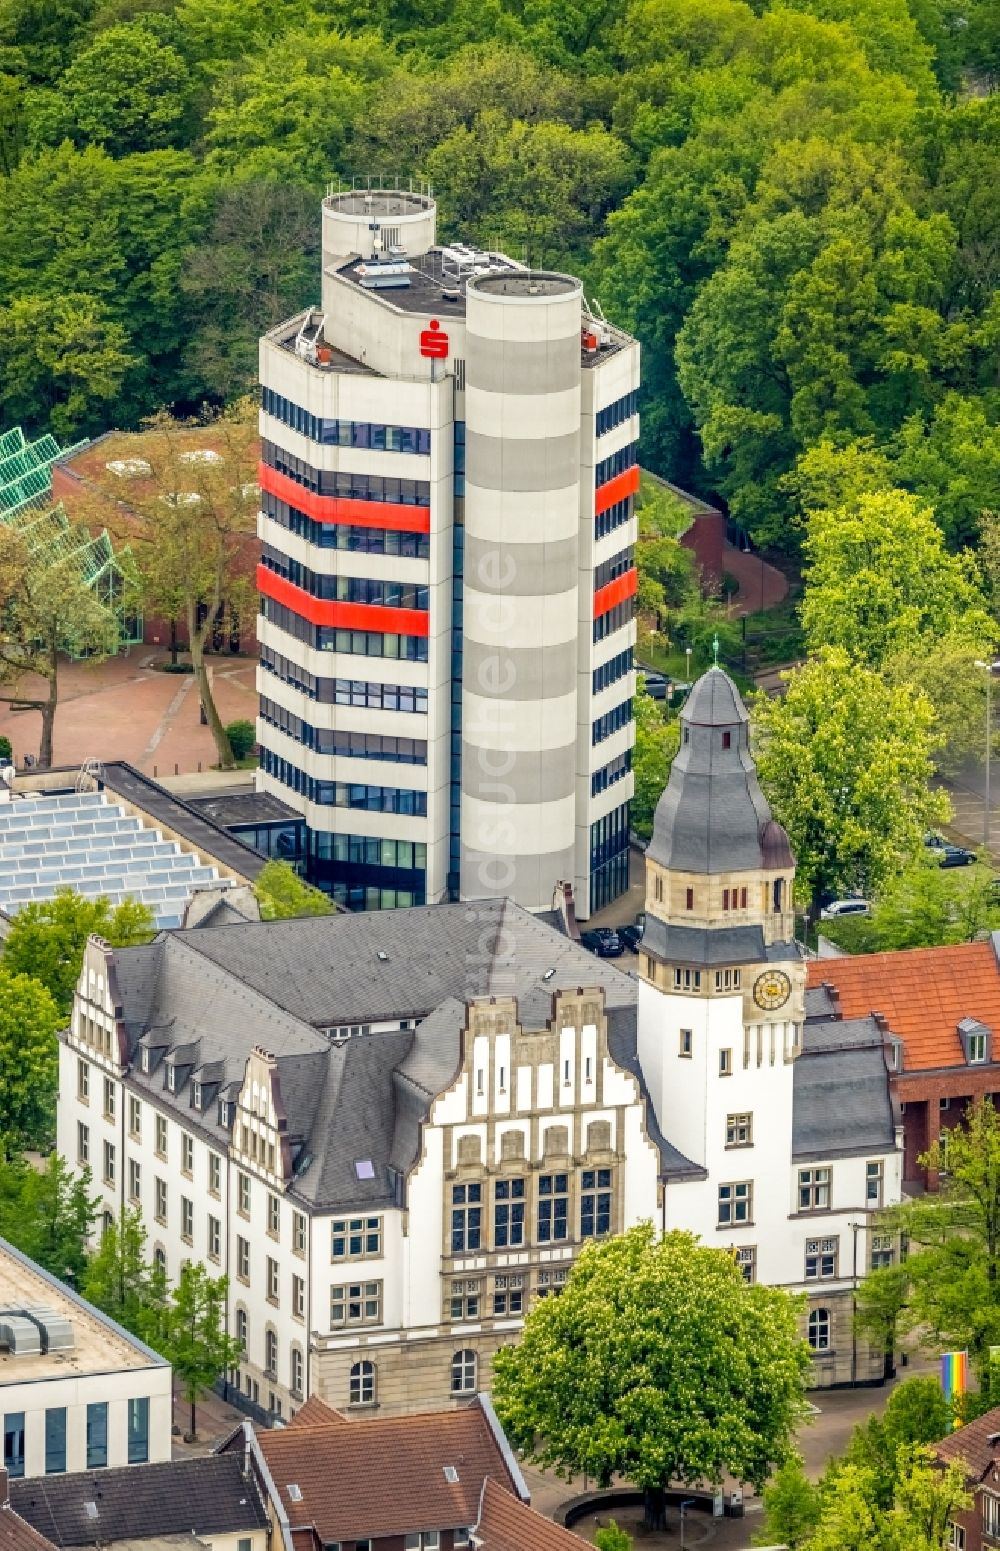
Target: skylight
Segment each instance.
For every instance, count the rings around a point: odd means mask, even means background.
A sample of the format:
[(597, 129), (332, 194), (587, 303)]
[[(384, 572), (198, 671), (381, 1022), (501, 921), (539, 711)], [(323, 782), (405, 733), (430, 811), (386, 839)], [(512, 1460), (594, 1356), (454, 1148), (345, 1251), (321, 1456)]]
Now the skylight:
[(375, 1176), (374, 1166), (372, 1160), (368, 1159), (355, 1161), (355, 1167), (356, 1177), (360, 1180), (373, 1180)]
[(443, 1466), (443, 1473), (447, 1483), (454, 1484), (459, 1481), (459, 1476), (458, 1471), (455, 1466), (450, 1464)]
[(302, 1494), (300, 1486), (295, 1483), (287, 1485), (287, 1491), (290, 1499), (295, 1502), (300, 1502), (302, 1499)]

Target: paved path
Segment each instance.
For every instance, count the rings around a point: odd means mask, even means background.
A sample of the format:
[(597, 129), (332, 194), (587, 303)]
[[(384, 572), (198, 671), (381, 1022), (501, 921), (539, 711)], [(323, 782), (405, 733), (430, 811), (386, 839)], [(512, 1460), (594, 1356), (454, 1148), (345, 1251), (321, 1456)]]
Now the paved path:
[[(55, 720), (54, 761), (57, 765), (75, 765), (90, 757), (127, 760), (152, 776), (208, 769), (217, 759), (209, 727), (200, 725), (198, 696), (191, 675), (177, 676), (157, 670), (168, 654), (147, 646), (136, 646), (127, 653), (99, 664), (66, 661), (60, 668), (60, 701)], [(223, 722), (256, 716), (255, 663), (246, 658), (210, 657), (216, 700)], [(19, 765), (26, 751), (37, 754), (41, 720), (37, 711), (14, 711), (0, 704), (0, 732), (9, 736)]]

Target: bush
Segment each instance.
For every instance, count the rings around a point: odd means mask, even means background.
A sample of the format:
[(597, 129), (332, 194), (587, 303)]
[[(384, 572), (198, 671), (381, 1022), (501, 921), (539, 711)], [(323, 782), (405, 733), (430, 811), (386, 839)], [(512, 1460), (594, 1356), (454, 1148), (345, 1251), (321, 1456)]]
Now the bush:
[(225, 730), (230, 742), (234, 758), (238, 761), (244, 759), (251, 753), (256, 741), (256, 733), (255, 724), (249, 720), (244, 719), (231, 722), (226, 726)]
[(13, 759), (12, 745), (8, 737), (0, 734), (0, 758)]

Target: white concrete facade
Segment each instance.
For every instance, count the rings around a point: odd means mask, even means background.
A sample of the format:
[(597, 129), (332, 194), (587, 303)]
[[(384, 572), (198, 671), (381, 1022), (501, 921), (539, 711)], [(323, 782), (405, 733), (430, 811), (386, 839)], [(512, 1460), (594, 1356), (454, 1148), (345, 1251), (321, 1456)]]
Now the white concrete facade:
[[(435, 246), (435, 205), (427, 194), (364, 191), (330, 195), (323, 203), (322, 305), (278, 327), (261, 341), (262, 547), (260, 786), (300, 809), (308, 821), (311, 878), (353, 909), (509, 894), (530, 909), (547, 909), (556, 882), (573, 882), (577, 916), (584, 919), (627, 887), (635, 627), (632, 615), (639, 351), (635, 340), (590, 318), (576, 280), (556, 299), (537, 296), (538, 280), (509, 258)], [(427, 701), (405, 720), (372, 704), (344, 704), (332, 682), (420, 687)], [(396, 582), (418, 589), (406, 612), (349, 598), (386, 598)], [(600, 598), (602, 569), (633, 574), (615, 607)], [(495, 276), (524, 295), (489, 295)], [(430, 332), (446, 342), (430, 360), (423, 342)], [(408, 447), (421, 450), (385, 450), (401, 427)], [(614, 455), (624, 464), (617, 481), (604, 467)], [(283, 470), (310, 494), (302, 497), (279, 476)], [(620, 487), (613, 524), (602, 512)], [(288, 663), (304, 668), (314, 682), (303, 686)], [(332, 494), (358, 487), (364, 499)]]
[(172, 1389), (170, 1364), (0, 1239), (0, 1326), (6, 1331), (12, 1320), (45, 1327), (47, 1316), (55, 1315), (69, 1329), (71, 1340), (64, 1348), (47, 1350), (43, 1335), (40, 1352), (31, 1352), (12, 1345), (0, 1347), (0, 1409), (4, 1438), (4, 1464), (13, 1479), (168, 1460), (171, 1456)]

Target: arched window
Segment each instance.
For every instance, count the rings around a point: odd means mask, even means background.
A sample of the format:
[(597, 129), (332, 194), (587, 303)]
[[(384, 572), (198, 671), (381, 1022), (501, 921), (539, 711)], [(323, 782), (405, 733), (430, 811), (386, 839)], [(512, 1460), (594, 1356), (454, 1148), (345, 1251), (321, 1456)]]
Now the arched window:
[(102, 1215), (102, 1223), (101, 1234), (102, 1238), (114, 1227), (115, 1223), (114, 1215), (109, 1210), (105, 1210)]
[(451, 1369), (451, 1393), (456, 1394), (475, 1393), (477, 1382), (477, 1353), (471, 1349), (462, 1349), (453, 1354)]
[(783, 893), (783, 880), (779, 878), (773, 881), (773, 911), (780, 912), (783, 907), (782, 903)]
[(303, 1392), (303, 1355), (301, 1349), (294, 1344), (291, 1349), (290, 1374), (290, 1388), (293, 1395), (297, 1397), (301, 1396)]
[(268, 1327), (265, 1334), (265, 1370), (267, 1375), (273, 1378), (277, 1377), (278, 1355), (278, 1340), (277, 1335), (273, 1328)]
[(350, 1403), (356, 1405), (374, 1403), (376, 1395), (376, 1374), (375, 1365), (369, 1361), (361, 1361), (354, 1364), (350, 1371)]
[(247, 1346), (248, 1332), (247, 1310), (241, 1306), (237, 1306), (235, 1313), (235, 1337), (245, 1351)]
[(154, 1264), (157, 1270), (166, 1274), (166, 1252), (162, 1245), (157, 1244), (154, 1248), (153, 1254)]
[(818, 1352), (828, 1350), (830, 1346), (830, 1314), (827, 1308), (816, 1308), (811, 1311), (808, 1318), (808, 1343), (813, 1350)]

